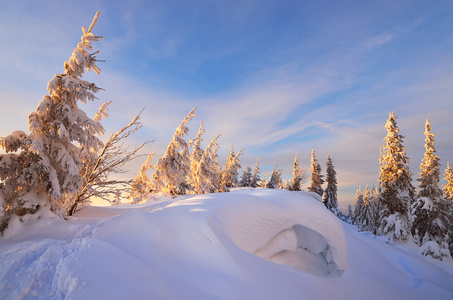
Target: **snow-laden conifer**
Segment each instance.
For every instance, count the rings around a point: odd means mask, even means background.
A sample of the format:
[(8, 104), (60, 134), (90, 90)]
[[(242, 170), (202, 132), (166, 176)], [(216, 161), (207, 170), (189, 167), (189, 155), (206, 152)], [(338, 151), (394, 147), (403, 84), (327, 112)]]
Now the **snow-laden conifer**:
[(254, 170), (252, 177), (251, 183), (251, 187), (255, 188), (259, 186), (261, 180), (260, 176), (259, 159), (258, 157), (257, 159)]
[(440, 179), (439, 162), (440, 158), (436, 155), (434, 135), (431, 131), (432, 129), (430, 122), (426, 119), (425, 130), (425, 154), (420, 167), (420, 177), (418, 180), (420, 184), (416, 201), (412, 204), (411, 209), (412, 233), (414, 237), (414, 241), (421, 247), (428, 242), (434, 241), (440, 246), (446, 241), (447, 237), (448, 224), (447, 207), (445, 201), (442, 197), (442, 191), (438, 185)]
[(192, 149), (190, 156), (190, 183), (193, 187), (193, 183), (197, 180), (195, 178), (198, 167), (199, 169), (199, 164), (204, 151), (203, 150), (201, 146), (202, 141), (202, 136), (205, 131), (203, 127), (203, 122), (202, 120), (195, 139), (190, 139), (188, 146)]
[(151, 182), (150, 178), (146, 174), (148, 170), (153, 169), (152, 160), (155, 154), (155, 152), (151, 154), (148, 154), (147, 158), (141, 167), (139, 172), (135, 178), (132, 184), (131, 192), (129, 196), (133, 205), (146, 199), (150, 192), (150, 188)]
[(194, 171), (193, 192), (196, 194), (215, 193), (213, 192), (225, 191), (221, 189), (220, 182), (221, 174), (220, 169), (220, 165), (218, 162), (217, 150), (218, 148), (217, 139), (219, 138), (220, 134), (219, 134), (207, 145)]
[(363, 192), (361, 188), (362, 187), (359, 187), (356, 192), (356, 203), (355, 203), (353, 216), (352, 223), (356, 225), (357, 225), (360, 229), (364, 221), (363, 210), (364, 205)]
[(241, 178), (241, 179), (239, 182), (239, 187), (251, 187), (252, 183), (252, 172), (251, 167), (247, 166), (248, 167), (244, 168)]
[(296, 152), (293, 167), (292, 179), (289, 183), (289, 190), (294, 191), (300, 191), (301, 189), (301, 185), (305, 182), (307, 175), (306, 177), (305, 169), (301, 168), (298, 161), (298, 156)]
[(449, 224), (447, 234), (448, 238), (447, 242), (450, 252), (451, 256), (453, 256), (453, 170), (450, 166), (449, 162), (447, 162), (447, 167), (444, 174), (444, 178), (443, 179), (447, 181), (447, 183), (443, 185), (444, 198), (448, 207), (448, 216)]
[(265, 188), (266, 188), (267, 184), (267, 175), (269, 174), (265, 174), (261, 180), (258, 186), (258, 187)]
[(226, 188), (237, 187), (238, 185), (238, 181), (239, 171), (241, 168), (239, 158), (242, 154), (243, 149), (242, 149), (236, 153), (234, 151), (233, 144), (230, 149), (230, 151), (227, 157), (224, 171), (222, 175), (221, 184), (225, 186)]
[(338, 202), (337, 193), (337, 187), (336, 172), (334, 168), (333, 163), (329, 155), (328, 154), (328, 158), (326, 164), (326, 179), (327, 185), (324, 196), (323, 201), (323, 202), (327, 208), (328, 209), (333, 212), (336, 216), (339, 216)]
[(167, 147), (166, 151), (162, 158), (160, 158), (156, 164), (151, 185), (152, 190), (156, 192), (163, 192), (168, 195), (174, 196), (188, 193), (192, 189), (189, 182), (190, 178), (190, 154), (188, 145), (184, 138), (189, 132), (187, 125), (192, 118), (196, 116), (195, 112), (196, 108), (193, 108), (183, 120), (180, 125), (176, 129), (171, 141)]
[(308, 189), (309, 191), (314, 192), (322, 196), (324, 191), (323, 192), (322, 184), (325, 182), (322, 178), (321, 172), (321, 168), (319, 163), (315, 156), (315, 152), (316, 151), (312, 150), (311, 155), (311, 165), (309, 170), (311, 173), (311, 185)]
[(33, 213), (40, 207), (46, 206), (60, 216), (65, 216), (68, 208), (72, 206), (76, 194), (82, 186), (83, 180), (80, 171), (82, 163), (80, 158), (82, 149), (93, 151), (101, 147), (102, 143), (97, 136), (105, 132), (100, 122), (101, 118), (106, 116), (108, 102), (100, 107), (99, 111), (93, 119), (87, 116), (85, 112), (79, 108), (79, 101), (83, 103), (97, 99), (95, 95), (100, 89), (93, 83), (81, 79), (85, 69), (99, 74), (100, 70), (97, 66), (96, 52), (90, 53), (92, 49), (92, 44), (103, 37), (93, 35), (92, 31), (99, 15), (99, 11), (95, 16), (89, 29), (82, 27), (83, 36), (68, 61), (64, 62), (64, 73), (56, 74), (49, 82), (47, 87), (48, 95), (44, 96), (34, 112), (29, 115), (28, 128), (31, 133), (27, 134), (22, 131), (16, 131), (0, 140), (1, 147), (9, 154), (0, 156), (0, 178), (2, 182), (2, 191), (6, 204), (4, 216), (8, 218), (12, 214), (22, 215), (28, 212)]
[(443, 185), (443, 189), (444, 197), (445, 199), (453, 202), (453, 170), (450, 166), (449, 162), (447, 162), (447, 167), (444, 173), (444, 178), (442, 179), (446, 181), (446, 184)]
[(382, 154), (379, 178), (380, 188), (380, 199), (382, 206), (380, 217), (380, 234), (387, 238), (387, 242), (392, 243), (399, 241), (406, 240), (410, 234), (410, 220), (409, 209), (414, 197), (414, 189), (411, 182), (411, 173), (409, 169), (409, 158), (407, 157), (405, 148), (403, 145), (403, 136), (399, 134), (399, 130), (394, 112), (390, 112), (388, 121), (385, 126), (387, 130), (387, 136), (384, 138), (385, 144), (382, 149)]
[(281, 177), (281, 175), (283, 170), (281, 169), (277, 169), (277, 164), (275, 164), (273, 171), (272, 171), (270, 179), (266, 186), (268, 188), (273, 189), (277, 189), (282, 188), (283, 184)]

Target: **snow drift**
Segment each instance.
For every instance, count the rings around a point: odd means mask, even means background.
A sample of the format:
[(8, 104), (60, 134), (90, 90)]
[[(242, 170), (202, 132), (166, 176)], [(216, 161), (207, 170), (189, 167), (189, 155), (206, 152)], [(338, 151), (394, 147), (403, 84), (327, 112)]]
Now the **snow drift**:
[(29, 221), (21, 222), (16, 218), (0, 240), (0, 294), (2, 299), (365, 299), (427, 299), (450, 299), (453, 294), (453, 268), (450, 263), (428, 262), (427, 258), (405, 252), (397, 248), (354, 232), (348, 225), (342, 224), (310, 193), (262, 189), (237, 189), (229, 193), (188, 196), (141, 205), (124, 205), (113, 207), (86, 207), (77, 216), (66, 222), (43, 210), (39, 215), (28, 216)]

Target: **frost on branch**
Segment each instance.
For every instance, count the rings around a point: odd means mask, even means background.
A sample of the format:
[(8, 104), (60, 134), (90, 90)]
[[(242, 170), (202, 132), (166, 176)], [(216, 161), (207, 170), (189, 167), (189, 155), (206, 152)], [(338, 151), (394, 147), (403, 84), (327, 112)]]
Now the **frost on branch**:
[[(17, 152), (0, 156), (0, 193), (3, 200), (3, 206), (0, 229), (4, 228), (12, 215), (22, 215), (28, 213), (33, 213), (42, 206), (47, 206), (55, 213), (60, 216), (65, 216), (67, 209), (73, 205), (74, 198), (79, 192), (83, 185), (84, 181), (80, 172), (83, 165), (84, 153), (95, 151), (104, 145), (97, 137), (105, 132), (100, 122), (100, 116), (105, 116), (106, 104), (101, 107), (100, 115), (92, 119), (82, 110), (78, 106), (79, 101), (85, 103), (96, 99), (95, 94), (101, 89), (94, 84), (81, 79), (85, 69), (94, 71), (99, 74), (100, 70), (96, 65), (98, 61), (94, 55), (98, 52), (90, 53), (93, 43), (103, 37), (93, 35), (94, 26), (100, 13), (97, 13), (88, 31), (83, 27), (81, 41), (77, 45), (68, 61), (64, 62), (64, 73), (56, 74), (49, 82), (47, 88), (48, 92), (39, 103), (35, 111), (29, 115), (28, 126), (30, 134), (20, 131), (16, 131), (9, 135), (0, 139), (0, 145), (7, 153)], [(38, 192), (41, 196), (36, 198)]]

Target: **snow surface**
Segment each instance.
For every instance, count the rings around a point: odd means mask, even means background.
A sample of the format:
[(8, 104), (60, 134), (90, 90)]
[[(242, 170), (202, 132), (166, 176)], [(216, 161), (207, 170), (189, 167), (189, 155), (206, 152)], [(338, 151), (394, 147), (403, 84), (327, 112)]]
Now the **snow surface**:
[(123, 205), (111, 207), (86, 207), (68, 221), (63, 221), (46, 210), (29, 217), (23, 222), (16, 218), (0, 240), (0, 299), (453, 299), (453, 264), (451, 260), (442, 262), (420, 255), (414, 244), (392, 246), (368, 233), (358, 233), (354, 227), (341, 222), (310, 193), (279, 190), (240, 188), (228, 193), (187, 196), (136, 205)]

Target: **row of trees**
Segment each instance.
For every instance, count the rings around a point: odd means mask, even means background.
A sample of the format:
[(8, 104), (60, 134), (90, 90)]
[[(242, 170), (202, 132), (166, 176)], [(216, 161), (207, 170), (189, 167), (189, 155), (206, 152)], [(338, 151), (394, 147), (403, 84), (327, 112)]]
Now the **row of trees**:
[(418, 181), (420, 186), (417, 191), (412, 184), (412, 174), (409, 169), (409, 161), (403, 143), (403, 136), (399, 134), (395, 113), (391, 112), (386, 124), (387, 134), (385, 138), (385, 145), (381, 148), (380, 157), (379, 186), (365, 189), (364, 194), (360, 187), (357, 191), (357, 198), (353, 213), (351, 207), (349, 213), (353, 223), (357, 225), (363, 230), (369, 230), (375, 234), (385, 236), (389, 243), (406, 240), (412, 237), (416, 244), (420, 246), (422, 253), (440, 259), (451, 256), (449, 252), (453, 253), (453, 172), (448, 162), (444, 177), (447, 182), (443, 187), (443, 191), (439, 186), (440, 174), (440, 159), (436, 153), (435, 144), (435, 139), (430, 122), (426, 119), (425, 130), (425, 153), (421, 163)]
[[(135, 179), (130, 196), (134, 204), (148, 198), (151, 193), (162, 193), (174, 197), (178, 195), (226, 192), (233, 187), (243, 187), (281, 189), (285, 189), (293, 191), (301, 191), (301, 186), (307, 180), (307, 175), (304, 169), (299, 166), (297, 152), (295, 156), (291, 181), (288, 178), (284, 184), (281, 177), (283, 170), (276, 165), (270, 175), (270, 179), (266, 181), (267, 173), (262, 179), (260, 175), (259, 158), (257, 159), (254, 170), (249, 166), (244, 168), (240, 180), (239, 173), (241, 169), (240, 157), (243, 153), (243, 149), (236, 153), (232, 145), (223, 168), (219, 162), (217, 141), (220, 135), (216, 136), (204, 149), (202, 145), (204, 129), (202, 120), (195, 138), (186, 142), (185, 137), (189, 132), (188, 123), (196, 116), (194, 108), (183, 120), (176, 129), (172, 139), (163, 155), (153, 167), (152, 163), (155, 153), (149, 155)], [(339, 215), (338, 207), (336, 174), (330, 156), (328, 156), (327, 165), (327, 185), (324, 202), (329, 209), (337, 215)], [(322, 196), (324, 192), (322, 185), (324, 181), (321, 174), (321, 168), (313, 150), (311, 154), (311, 186), (307, 189)], [(155, 170), (150, 177), (147, 173), (151, 169)]]

